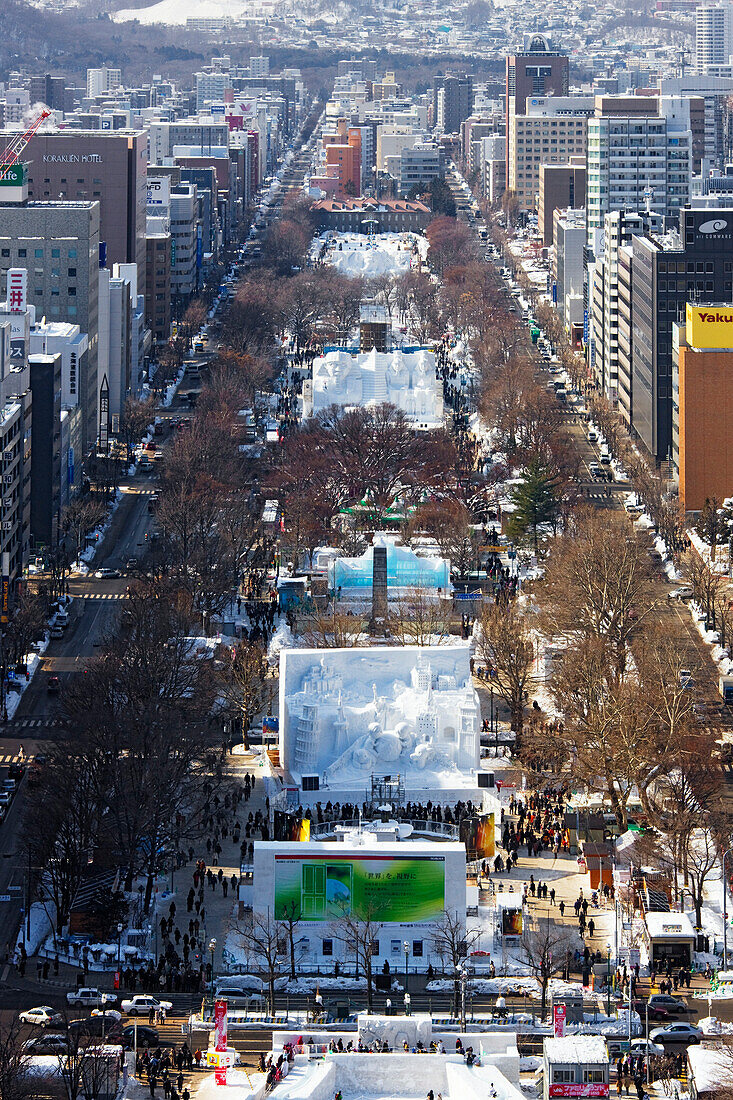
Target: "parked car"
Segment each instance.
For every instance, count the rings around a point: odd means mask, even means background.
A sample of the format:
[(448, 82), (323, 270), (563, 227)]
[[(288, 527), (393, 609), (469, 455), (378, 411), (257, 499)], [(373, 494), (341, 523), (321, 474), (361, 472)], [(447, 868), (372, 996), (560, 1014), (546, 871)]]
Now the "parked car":
[(648, 1017), (650, 1021), (660, 1023), (669, 1021), (669, 1015), (666, 1009), (661, 1007), (648, 1006), (646, 1001), (636, 999), (633, 1003), (633, 1008), (639, 1015), (642, 1020), (645, 1020), (645, 1015), (648, 1009)]
[(59, 625), (52, 625), (49, 630), (49, 635), (51, 639), (62, 639), (64, 636), (64, 632), (63, 628)]
[(27, 1040), (23, 1043), (22, 1049), (24, 1054), (33, 1056), (50, 1055), (62, 1055), (67, 1053), (69, 1046), (67, 1036), (60, 1034), (46, 1034), (40, 1036), (34, 1037)]
[(60, 690), (60, 680), (58, 676), (54, 675), (49, 677), (47, 684), (47, 692), (50, 694), (59, 694)]
[(19, 1016), (20, 1023), (36, 1026), (45, 1027), (52, 1026), (57, 1027), (63, 1025), (63, 1017), (58, 1011), (49, 1006), (38, 1006), (20, 1013)]
[(117, 1009), (105, 1006), (105, 1007), (93, 1009), (91, 1013), (91, 1017), (105, 1017), (107, 1021), (113, 1021), (119, 1023), (122, 1021), (122, 1013)]
[(124, 1028), (122, 1032), (122, 1042), (123, 1048), (127, 1050), (134, 1049), (135, 1043), (135, 1032), (137, 1032), (137, 1044), (138, 1048), (143, 1048), (157, 1046), (159, 1042), (159, 1034), (156, 1028), (142, 1024), (137, 1025), (129, 1025)]
[(116, 995), (112, 993), (104, 993), (97, 989), (92, 987), (82, 987), (67, 993), (67, 1003), (72, 1006), (80, 1006), (92, 1008), (99, 1008), (105, 1005), (114, 1006), (117, 999)]
[(155, 1010), (163, 1010), (167, 1012), (172, 1010), (172, 1002), (161, 1000), (152, 995), (139, 994), (131, 998), (122, 1000), (120, 1007), (123, 1012), (130, 1016), (136, 1016), (142, 1014), (148, 1014), (151, 1008)]
[(663, 1046), (673, 1046), (681, 1044), (690, 1045), (699, 1043), (703, 1036), (702, 1030), (694, 1025), (684, 1022), (675, 1022), (662, 1027), (653, 1029), (650, 1034), (650, 1041)]
[(103, 567), (95, 571), (95, 577), (98, 579), (112, 579), (119, 578), (121, 575), (120, 570), (108, 567)]

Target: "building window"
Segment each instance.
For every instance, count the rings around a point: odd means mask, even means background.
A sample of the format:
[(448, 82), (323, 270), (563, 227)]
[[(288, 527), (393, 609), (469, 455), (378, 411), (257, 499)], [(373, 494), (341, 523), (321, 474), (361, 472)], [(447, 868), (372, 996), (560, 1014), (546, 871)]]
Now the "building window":
[(10, 249), (8, 248), (2, 248), (1, 253), (2, 257), (9, 257), (10, 255)]
[(553, 1083), (574, 1083), (575, 1079), (575, 1069), (553, 1069), (552, 1073)]
[(584, 1083), (604, 1083), (604, 1069), (585, 1069), (583, 1075)]
[(68, 290), (68, 295), (71, 296), (76, 296), (76, 287), (69, 287)]
[(18, 257), (21, 258), (25, 258), (27, 255), (27, 250), (24, 248), (19, 248), (18, 251)]
[(69, 316), (77, 316), (77, 309), (76, 305), (69, 305), (67, 308), (67, 312)]
[(44, 250), (42, 248), (38, 249), (35, 249), (35, 250), (34, 254), (36, 259), (43, 259), (44, 254)]
[(322, 956), (333, 956), (333, 939), (324, 939), (322, 942)]
[(419, 958), (423, 957), (423, 940), (413, 940), (412, 951), (413, 957)]
[(60, 256), (60, 249), (52, 249), (52, 258), (59, 258)]
[(72, 277), (76, 277), (77, 273), (77, 269), (74, 267), (69, 267), (68, 270), (68, 276), (74, 278)]
[(70, 259), (74, 259), (77, 257), (77, 253), (76, 249), (69, 249), (68, 252), (68, 258)]

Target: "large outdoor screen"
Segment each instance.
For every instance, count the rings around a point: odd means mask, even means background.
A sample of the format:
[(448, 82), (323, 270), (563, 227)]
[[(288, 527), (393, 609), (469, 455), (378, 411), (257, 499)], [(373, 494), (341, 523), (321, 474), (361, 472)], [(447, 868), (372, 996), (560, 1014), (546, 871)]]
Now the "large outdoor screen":
[(345, 915), (382, 922), (418, 922), (438, 919), (444, 911), (445, 879), (444, 857), (423, 856), (407, 857), (376, 856), (357, 858), (327, 855), (317, 857), (275, 856), (275, 919), (293, 917), (305, 921), (335, 920)]

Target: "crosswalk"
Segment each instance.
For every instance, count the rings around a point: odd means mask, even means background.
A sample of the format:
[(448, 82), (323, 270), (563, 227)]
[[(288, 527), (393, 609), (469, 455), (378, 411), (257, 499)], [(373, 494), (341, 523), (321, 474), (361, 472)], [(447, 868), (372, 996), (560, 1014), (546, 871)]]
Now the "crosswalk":
[(84, 600), (105, 601), (118, 601), (128, 599), (127, 593), (101, 593), (89, 592), (85, 590), (83, 594)]
[(44, 728), (49, 729), (56, 729), (63, 728), (64, 724), (63, 720), (59, 718), (49, 717), (28, 717), (26, 718), (15, 718), (10, 720), (7, 727), (9, 731), (26, 730), (32, 730)]

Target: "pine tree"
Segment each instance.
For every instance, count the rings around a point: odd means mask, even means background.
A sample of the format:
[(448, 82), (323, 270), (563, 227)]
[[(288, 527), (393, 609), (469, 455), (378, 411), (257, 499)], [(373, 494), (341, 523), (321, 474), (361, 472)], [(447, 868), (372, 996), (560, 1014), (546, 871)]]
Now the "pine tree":
[(526, 469), (524, 480), (513, 492), (512, 499), (515, 509), (509, 524), (509, 534), (514, 538), (523, 539), (530, 531), (535, 552), (538, 550), (539, 528), (547, 524), (556, 524), (560, 504), (557, 478), (539, 460), (534, 459)]

